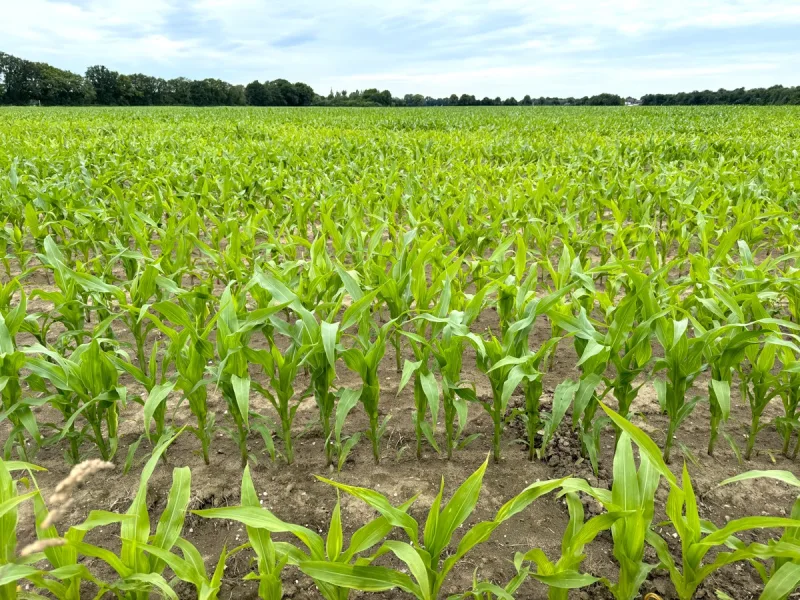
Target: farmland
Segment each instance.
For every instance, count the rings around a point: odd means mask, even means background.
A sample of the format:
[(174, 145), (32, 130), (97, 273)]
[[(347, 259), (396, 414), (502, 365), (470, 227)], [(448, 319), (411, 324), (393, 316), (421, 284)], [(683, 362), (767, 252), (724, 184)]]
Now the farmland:
[[(423, 109), (0, 109), (0, 434), (0, 600), (46, 593), (54, 597), (282, 598), (640, 598), (787, 598), (800, 581), (800, 285), (798, 223), (800, 192), (800, 110), (791, 107), (637, 108), (522, 108)], [(56, 486), (85, 460), (96, 460), (82, 486)]]

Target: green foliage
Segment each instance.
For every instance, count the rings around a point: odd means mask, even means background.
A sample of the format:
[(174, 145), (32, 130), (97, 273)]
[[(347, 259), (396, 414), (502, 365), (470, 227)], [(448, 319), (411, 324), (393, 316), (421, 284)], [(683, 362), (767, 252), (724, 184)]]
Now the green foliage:
[[(660, 481), (671, 488), (670, 521), (683, 541), (682, 560), (659, 557), (685, 597), (706, 577), (718, 554), (756, 564), (770, 594), (782, 593), (795, 579), (794, 526), (784, 522), (780, 540), (750, 547), (702, 522), (698, 533), (689, 476), (677, 477), (666, 466), (699, 402), (710, 410), (709, 454), (722, 436), (738, 456), (733, 409), (740, 400), (750, 410), (745, 456), (752, 459), (776, 433), (787, 464), (799, 449), (800, 294), (796, 216), (797, 154), (793, 145), (796, 109), (536, 110), (525, 108), (402, 111), (283, 109), (195, 110), (2, 110), (0, 156), (0, 393), (4, 459), (32, 460), (42, 448), (65, 453), (69, 463), (91, 456), (116, 457), (125, 431), (128, 470), (141, 449), (169, 462), (162, 445), (184, 424), (197, 439), (185, 443), (209, 465), (226, 450), (219, 437), (228, 433), (243, 465), (257, 465), (256, 434), (273, 461), (279, 452), (291, 463), (301, 427), (313, 438), (301, 458), (344, 469), (366, 429), (375, 461), (413, 445), (421, 462), (427, 446), (451, 458), (468, 443), (486, 443), (498, 461), (516, 433), (532, 458), (544, 457), (556, 434), (574, 435), (597, 474), (612, 428), (616, 444), (611, 490), (564, 482), (566, 493), (591, 495), (605, 507), (620, 576), (601, 581), (619, 598), (634, 598), (652, 565), (643, 560), (645, 544), (660, 546), (653, 534), (654, 490)], [(324, 563), (329, 572), (353, 584), (353, 574), (424, 595), (437, 595), (449, 555), (404, 517), (382, 506), (394, 528), (376, 555), (338, 564), (334, 541), (326, 554), (304, 559), (278, 542), (253, 541), (262, 595), (275, 594), (280, 564)], [(184, 578), (209, 597), (220, 589), (215, 569), (195, 568), (193, 548), (182, 541), (159, 549), (150, 531), (135, 561), (173, 561)], [(99, 67), (89, 72), (101, 101), (148, 103), (156, 83), (142, 75), (124, 76)], [(124, 568), (107, 584), (79, 566), (76, 555), (37, 580), (70, 590), (76, 581), (124, 595), (143, 591)], [(238, 103), (248, 94), (213, 81), (179, 80), (158, 91), (182, 103)], [(580, 573), (582, 548), (565, 546), (561, 557), (533, 555), (519, 564), (522, 580)], [(654, 384), (667, 435), (661, 448), (628, 422)], [(279, 79), (260, 91), (303, 105), (311, 91)], [(398, 104), (376, 89), (338, 100)], [(12, 88), (37, 74), (9, 61)], [(511, 594), (475, 576), (474, 594)], [(386, 553), (414, 568), (411, 574), (388, 571)], [(590, 531), (572, 497), (572, 531)], [(480, 102), (466, 94), (441, 101), (462, 107)], [(245, 484), (241, 508), (257, 509)], [(491, 419), (491, 441), (475, 441)], [(486, 415), (468, 413), (477, 403)]]
[(438, 598), (442, 587), (450, 571), (472, 549), (487, 540), (498, 526), (521, 511), (538, 498), (560, 487), (566, 480), (537, 482), (503, 505), (492, 520), (477, 523), (464, 532), (453, 554), (446, 551), (453, 541), (454, 535), (475, 509), (489, 459), (461, 485), (443, 507), (444, 480), (428, 513), (421, 536), (419, 523), (404, 511), (392, 506), (388, 499), (377, 492), (322, 479), (335, 487), (360, 499), (379, 512), (393, 526), (402, 529), (409, 541), (386, 540), (371, 560), (390, 553), (405, 564), (410, 574), (390, 568), (370, 565), (333, 564), (311, 561), (300, 563), (300, 569), (315, 579), (334, 585), (364, 591), (381, 591), (398, 588), (421, 600)]

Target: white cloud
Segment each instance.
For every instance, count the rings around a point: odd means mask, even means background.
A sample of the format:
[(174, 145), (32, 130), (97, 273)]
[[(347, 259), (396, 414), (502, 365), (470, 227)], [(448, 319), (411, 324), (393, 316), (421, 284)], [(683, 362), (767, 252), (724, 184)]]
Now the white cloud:
[(497, 0), (489, 5), (481, 0), (409, 0), (405, 2), (377, 3), (372, 0), (296, 0), (288, 4), (259, 0), (0, 0), (0, 50), (81, 72), (89, 65), (99, 63), (124, 72), (145, 72), (163, 76), (218, 77), (237, 83), (275, 77), (306, 81), (323, 93), (329, 88), (386, 87), (399, 95), (410, 92), (438, 95), (467, 92), (477, 95), (581, 95), (608, 91), (637, 95), (650, 91), (678, 91), (682, 89), (797, 84), (795, 38), (800, 22), (799, 0), (599, 0)]

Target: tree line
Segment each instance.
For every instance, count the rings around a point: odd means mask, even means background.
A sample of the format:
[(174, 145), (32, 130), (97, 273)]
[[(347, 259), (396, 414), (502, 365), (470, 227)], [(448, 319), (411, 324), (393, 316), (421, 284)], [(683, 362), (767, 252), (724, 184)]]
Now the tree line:
[(641, 101), (643, 105), (732, 105), (738, 104), (745, 105), (800, 105), (800, 86), (790, 87), (777, 85), (769, 88), (755, 88), (751, 89), (739, 88), (731, 90), (726, 89), (685, 92), (674, 94), (648, 94), (642, 97)]
[(155, 106), (162, 105), (227, 106), (261, 105), (268, 106), (299, 106), (310, 105), (314, 99), (313, 89), (305, 83), (291, 83), (283, 79), (261, 83), (256, 81), (246, 86), (236, 85), (214, 78), (192, 80), (184, 77), (165, 79), (142, 74), (122, 74), (99, 65), (89, 67), (84, 76), (56, 68), (44, 63), (30, 61), (0, 52), (0, 103), (17, 105), (40, 104), (48, 106), (61, 105)]
[(580, 98), (533, 98), (529, 95), (525, 95), (520, 101), (513, 97), (504, 99), (500, 97), (479, 99), (472, 95), (465, 94), (459, 95), (453, 94), (448, 97), (437, 98), (418, 94), (407, 94), (401, 98), (392, 96), (388, 89), (381, 92), (374, 88), (350, 93), (346, 91), (331, 91), (327, 97), (322, 98), (318, 97), (314, 104), (329, 106), (402, 106), (413, 107), (436, 106), (522, 106), (545, 105), (580, 105), (611, 106), (624, 104), (624, 99), (618, 95), (606, 94)]
[[(317, 95), (309, 85), (301, 82), (291, 83), (284, 79), (261, 82), (257, 80), (245, 85), (236, 85), (214, 78), (195, 80), (182, 77), (165, 79), (142, 74), (122, 74), (99, 65), (89, 67), (83, 76), (40, 62), (29, 61), (0, 52), (0, 104), (78, 105), (156, 106), (162, 105), (217, 106), (349, 106), (360, 107), (379, 106), (410, 107), (445, 106), (612, 106), (625, 104), (625, 99), (618, 95), (607, 93), (579, 98), (533, 97), (526, 95), (520, 100), (514, 98), (486, 97), (479, 99), (472, 95), (464, 94), (438, 98), (419, 94), (407, 94), (402, 97), (394, 97), (390, 91), (373, 88), (352, 92), (331, 90), (327, 96)], [(779, 85), (768, 88), (707, 91), (673, 94), (647, 94), (640, 100), (643, 105), (774, 104), (800, 104), (800, 87), (784, 87)]]
[(478, 99), (473, 95), (464, 94), (438, 98), (416, 94), (407, 94), (402, 98), (393, 96), (389, 90), (367, 89), (350, 92), (333, 90), (326, 96), (317, 95), (309, 85), (301, 82), (291, 83), (284, 79), (261, 82), (257, 80), (245, 85), (234, 85), (218, 79), (192, 80), (184, 77), (166, 79), (140, 74), (122, 74), (99, 65), (89, 67), (83, 76), (39, 62), (30, 61), (0, 52), (0, 104), (81, 105), (136, 106), (179, 105), (210, 106), (309, 106), (353, 106), (360, 107), (399, 106), (418, 107), (431, 106), (623, 105), (623, 98), (612, 93), (580, 98), (532, 98), (529, 94), (519, 101), (513, 97), (503, 99), (499, 97)]

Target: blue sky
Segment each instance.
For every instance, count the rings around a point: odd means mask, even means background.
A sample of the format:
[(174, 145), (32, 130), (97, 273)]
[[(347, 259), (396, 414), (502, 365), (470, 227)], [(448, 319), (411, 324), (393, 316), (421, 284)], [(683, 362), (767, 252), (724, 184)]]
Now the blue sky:
[(777, 84), (800, 85), (800, 0), (496, 0), (492, 2), (463, 0), (413, 0), (394, 2), (319, 0), (266, 1), (259, 0), (0, 0), (0, 50), (82, 73), (91, 64), (101, 64), (124, 73), (142, 72), (163, 77), (217, 77), (235, 83), (281, 78), (309, 83), (318, 93), (374, 87), (390, 89), (394, 95), (417, 93), (435, 96), (469, 93), (479, 96), (577, 96), (607, 91), (628, 95), (725, 87), (757, 87)]

